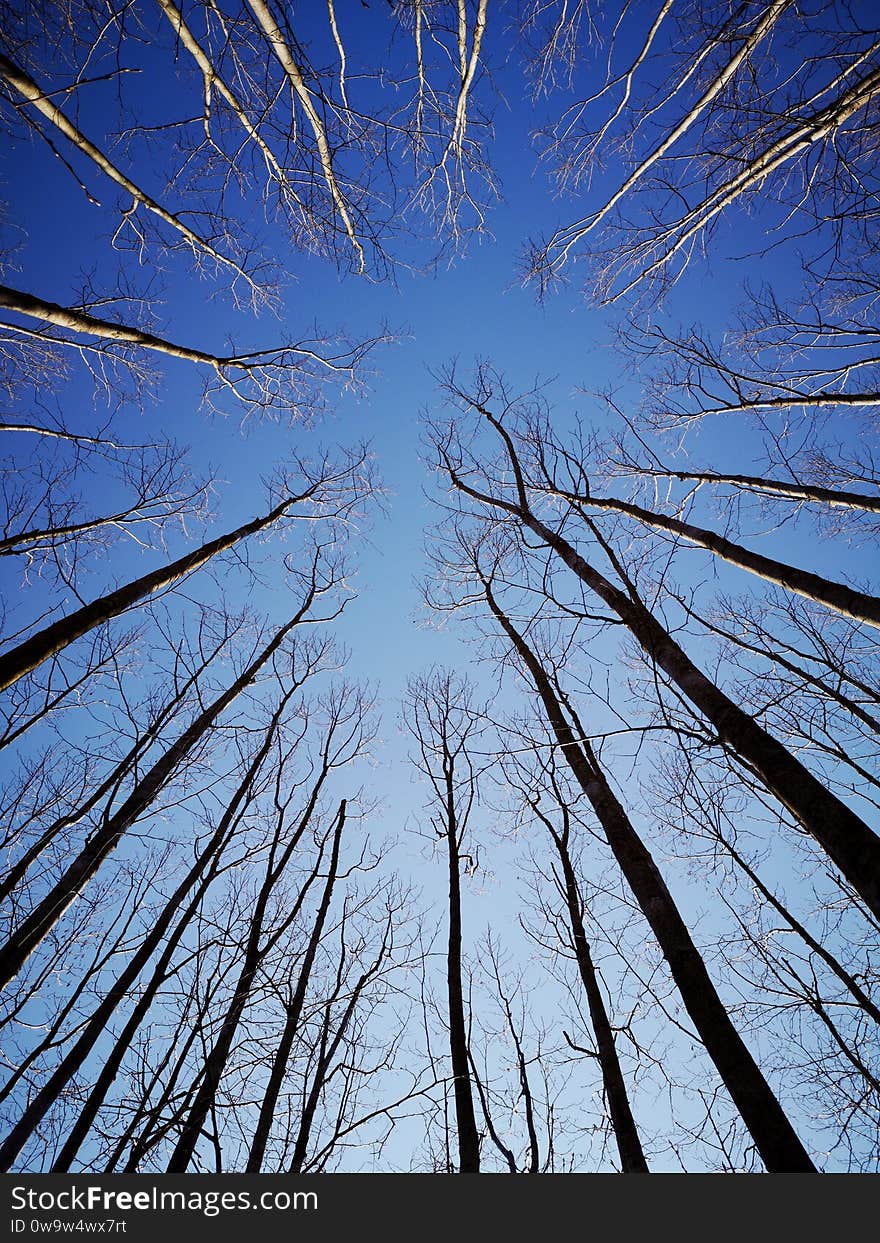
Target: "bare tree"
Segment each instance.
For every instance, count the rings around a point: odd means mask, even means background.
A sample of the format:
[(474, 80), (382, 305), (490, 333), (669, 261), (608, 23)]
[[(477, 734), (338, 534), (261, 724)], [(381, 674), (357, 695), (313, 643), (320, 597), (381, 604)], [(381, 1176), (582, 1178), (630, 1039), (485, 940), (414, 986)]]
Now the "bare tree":
[[(779, 203), (770, 226), (787, 239), (826, 228), (838, 242), (863, 243), (869, 238), (870, 165), (879, 79), (877, 39), (850, 11), (831, 4), (820, 5), (806, 30), (799, 10), (785, 0), (760, 0), (735, 10), (724, 4), (678, 6), (663, 0), (650, 10), (624, 3), (593, 18), (609, 48), (605, 81), (599, 89), (569, 105), (547, 134), (546, 156), (564, 189), (586, 186), (594, 169), (611, 155), (621, 155), (627, 170), (604, 200), (533, 247), (530, 270), (545, 283), (560, 275), (570, 257), (592, 242), (601, 297), (614, 301), (653, 277), (664, 287), (679, 277), (722, 216), (750, 207), (758, 197)], [(525, 5), (525, 20), (543, 33), (538, 81), (547, 83), (557, 61), (569, 61), (586, 46), (586, 31), (598, 33), (582, 19), (582, 5)], [(811, 39), (813, 55), (800, 54), (804, 37)], [(778, 59), (789, 65), (789, 72), (776, 74)]]
[[(0, 951), (0, 975), (5, 986), (94, 874), (128, 829), (150, 805), (192, 749), (201, 741), (221, 715), (256, 678), (297, 626), (318, 620), (310, 614), (315, 603), (336, 587), (338, 570), (322, 566), (321, 551), (318, 547), (309, 572), (305, 576), (304, 597), (298, 609), (220, 695), (200, 711), (175, 741), (138, 781), (123, 803), (102, 825), (100, 830), (85, 845), (53, 887), (22, 922)], [(331, 616), (338, 614), (343, 605), (338, 605)]]
[(477, 770), (468, 746), (478, 730), (478, 722), (467, 687), (451, 673), (440, 670), (410, 683), (407, 693), (406, 723), (418, 746), (413, 761), (432, 789), (431, 826), (435, 835), (445, 843), (448, 869), (448, 936), (446, 961), (449, 1040), (454, 1089), (459, 1173), (477, 1173), (480, 1169), (480, 1145), (476, 1122), (468, 1052), (467, 1021), (462, 974), (461, 867), (471, 857), (464, 849), (469, 821), (477, 794)]
[[(488, 930), (472, 960), (473, 1024), (470, 1041), (471, 1067), (487, 1137), (496, 1150), (507, 1172), (533, 1175), (559, 1172), (568, 1168), (572, 1158), (564, 1146), (570, 1132), (576, 1132), (577, 1107), (568, 1095), (575, 1077), (566, 1073), (553, 1032), (553, 1024), (540, 1002), (547, 981), (524, 970), (511, 946), (501, 946), (498, 933)], [(488, 1141), (485, 1145), (487, 1164), (492, 1152)]]
[[(165, 942), (152, 973), (111, 1053), (104, 1064), (71, 1132), (53, 1166), (56, 1173), (67, 1170), (89, 1131), (138, 1029), (141, 1025), (159, 988), (166, 980), (173, 957), (190, 922), (218, 873), (234, 865), (223, 856), (241, 822), (261, 770), (272, 751), (282, 719), (291, 699), (315, 667), (310, 661), (283, 692), (266, 728), (264, 736), (216, 827), (194, 863), (166, 904), (160, 917), (127, 963), (125, 969), (77, 1042), (75, 1048), (51, 1079), (52, 1091), (57, 1094), (66, 1078), (77, 1071), (93, 1048), (114, 1009), (126, 994), (165, 937)], [(171, 925), (183, 903), (191, 893), (188, 904), (170, 934)], [(52, 1105), (52, 1092), (44, 1090), (46, 1109)], [(28, 1112), (38, 1121), (35, 1101)]]
[[(334, 769), (353, 760), (368, 738), (364, 714), (366, 705), (355, 692), (339, 694), (329, 705), (328, 722), (311, 785), (303, 806), (297, 811), (295, 801), (300, 791), (295, 783), (287, 793), (282, 793), (283, 767), (278, 770), (275, 795), (276, 819), (264, 872), (241, 955), (239, 975), (227, 1012), (201, 1074), (200, 1084), (169, 1161), (169, 1172), (182, 1172), (189, 1165), (216, 1092), (259, 968), (296, 919), (312, 885), (316, 881), (328, 849), (328, 883), (323, 891), (329, 906), (339, 865), (339, 853), (346, 816), (346, 802), (343, 798), (330, 826), (320, 833), (320, 847), (314, 866), (280, 921), (266, 928), (268, 907), (318, 809), (323, 788)], [(327, 910), (320, 905), (315, 924), (319, 940)]]
[(731, 1022), (725, 1008), (711, 982), (702, 959), (651, 856), (611, 788), (575, 712), (559, 695), (543, 666), (496, 601), (489, 577), (480, 579), (489, 608), (527, 670), (566, 761), (590, 801), (616, 859), (663, 950), (685, 1005), (727, 1088), (740, 1111), (768, 1168), (787, 1171), (815, 1169), (782, 1109)]
[[(483, 466), (463, 445), (454, 429), (437, 428), (433, 441), (437, 461), (455, 490), (485, 513), (494, 514), (532, 533), (629, 629), (651, 661), (657, 664), (715, 729), (720, 741), (738, 755), (821, 845), (875, 914), (880, 913), (880, 841), (866, 823), (832, 793), (792, 754), (705, 675), (646, 606), (632, 578), (594, 523), (587, 521), (587, 527), (602, 555), (607, 557), (619, 587), (593, 565), (563, 532), (558, 517), (541, 518), (530, 499), (531, 479), (501, 414), (494, 414), (488, 404), (494, 395), (491, 377), (485, 370), (477, 380), (477, 392), (471, 397), (450, 381), (452, 397), (488, 423), (501, 442), (503, 467), (493, 463)], [(506, 470), (509, 484), (495, 472)]]
[[(278, 835), (272, 843), (265, 880), (260, 890), (241, 963), (240, 972), (227, 1013), (201, 1072), (199, 1085), (169, 1162), (168, 1172), (184, 1172), (189, 1164), (213, 1103), (241, 1016), (252, 988), (260, 959), (271, 950), (299, 913), (301, 905), (323, 859), (323, 849), (319, 854), (317, 863), (284, 920), (263, 940), (265, 912), (272, 891), (282, 874), (308, 825), (317, 794), (314, 790), (315, 798), (310, 798), (305, 812), (281, 850)], [(345, 820), (345, 800), (341, 803), (333, 826), (329, 870), (334, 879), (338, 866), (340, 840)]]
[[(158, 592), (170, 587), (240, 542), (267, 529), (298, 506), (303, 506), (303, 517), (309, 520), (320, 514), (326, 505), (332, 507), (334, 517), (342, 518), (356, 506), (361, 498), (363, 455), (357, 455), (339, 470), (325, 465), (314, 478), (308, 479), (302, 491), (293, 494), (285, 487), (286, 496), (266, 514), (206, 543), (200, 547), (98, 599), (42, 630), (0, 657), (0, 690), (5, 688), (96, 626), (112, 619)], [(350, 481), (352, 486), (351, 494), (345, 495), (345, 484)]]
[[(568, 914), (570, 941), (587, 1002), (606, 1099), (623, 1173), (646, 1173), (649, 1169), (633, 1114), (619, 1057), (614, 1033), (584, 925), (584, 903), (571, 854), (572, 822), (570, 811), (553, 769), (551, 760), (546, 766), (541, 789), (524, 793), (530, 811), (547, 829), (557, 853), (561, 874), (557, 883)], [(543, 811), (540, 805), (545, 791), (550, 798), (550, 808)], [(560, 825), (554, 823), (554, 814), (558, 814)]]

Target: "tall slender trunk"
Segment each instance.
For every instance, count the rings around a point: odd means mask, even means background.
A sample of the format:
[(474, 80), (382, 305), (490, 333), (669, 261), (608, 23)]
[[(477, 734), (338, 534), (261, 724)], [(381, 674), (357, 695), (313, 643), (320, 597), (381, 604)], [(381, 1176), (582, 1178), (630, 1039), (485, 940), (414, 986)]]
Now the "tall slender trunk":
[(701, 956), (652, 857), (616, 797), (578, 723), (576, 736), (543, 666), (495, 600), (489, 582), (483, 581), (488, 606), (529, 672), (562, 755), (591, 804), (616, 859), (659, 944), (694, 1026), (754, 1141), (767, 1169), (773, 1172), (815, 1172), (815, 1168), (781, 1106), (735, 1028), (711, 980)]
[[(187, 895), (222, 849), (232, 830), (254, 781), (271, 748), (282, 713), (291, 693), (284, 696), (267, 729), (265, 737), (203, 850), (167, 902), (160, 915), (115, 982), (107, 991), (96, 1010), (48, 1080), (36, 1094), (0, 1148), (0, 1169), (7, 1170), (31, 1135), (97, 1044), (115, 1010), (125, 999), (161, 942)], [(66, 1169), (77, 1151), (85, 1132), (73, 1143), (83, 1117), (94, 1103), (93, 1118), (116, 1073), (101, 1087), (107, 1068), (114, 1061), (111, 1054), (59, 1159), (65, 1163), (61, 1168)], [(183, 931), (195, 907), (191, 902), (191, 909), (179, 927), (179, 935)]]
[(293, 629), (300, 623), (311, 604), (315, 592), (312, 588), (296, 615), (285, 625), (233, 683), (193, 720), (191, 724), (139, 781), (123, 804), (86, 843), (79, 854), (48, 893), (26, 918), (0, 951), (0, 987), (5, 987), (95, 874), (103, 861), (115, 848), (127, 830), (151, 804), (188, 754), (208, 732), (227, 707), (253, 682)]
[(595, 508), (608, 510), (632, 517), (648, 526), (671, 533), (710, 551), (718, 558), (756, 575), (765, 581), (773, 583), (859, 622), (880, 628), (880, 599), (824, 577), (752, 551), (712, 531), (641, 507), (618, 498), (581, 497), (561, 492), (579, 508)]
[(454, 802), (452, 770), (448, 766), (446, 777), (446, 832), (449, 885), (449, 924), (447, 954), (447, 979), (450, 1049), (454, 1088), (460, 1173), (478, 1173), (480, 1169), (479, 1136), (476, 1123), (468, 1057), (468, 1047), (462, 977), (462, 938), (460, 864), (457, 823)]
[(363, 988), (370, 976), (369, 970), (361, 975), (349, 999), (342, 1017), (332, 1038), (330, 1038), (330, 1002), (326, 1004), (318, 1056), (311, 1085), (304, 1104), (289, 1170), (291, 1174), (301, 1173), (306, 1162), (309, 1140), (320, 1097), (327, 1080), (327, 1074), (353, 1015)]
[(593, 567), (564, 537), (537, 518), (527, 506), (521, 473), (510, 436), (494, 418), (489, 418), (507, 444), (520, 495), (518, 504), (479, 492), (452, 473), (454, 486), (480, 503), (510, 514), (542, 540), (625, 624), (651, 660), (664, 670), (689, 700), (715, 728), (721, 741), (748, 763), (751, 769), (822, 847), (876, 917), (880, 918), (880, 839), (861, 818), (832, 793), (778, 741), (706, 676), (644, 605), (631, 582), (623, 576), (629, 590), (624, 593)]
[[(256, 975), (267, 948), (261, 944), (264, 920), (270, 897), (276, 883), (307, 825), (310, 814), (300, 821), (295, 833), (286, 847), (277, 866), (273, 866), (271, 856), (264, 882), (256, 902), (240, 971), (231, 1000), (216, 1040), (206, 1060), (199, 1087), (168, 1164), (167, 1173), (182, 1173), (186, 1171), (214, 1101), (245, 1006), (251, 993)], [(346, 814), (346, 804), (344, 799), (340, 804), (334, 828), (330, 867), (333, 872), (338, 866), (339, 847)], [(317, 866), (303, 888), (292, 916), (285, 920), (284, 927), (290, 923), (317, 871)]]
[(764, 494), (835, 507), (857, 509), (880, 514), (880, 497), (854, 491), (752, 476), (722, 474), (709, 471), (678, 471), (639, 467), (634, 469), (638, 475), (653, 478), (665, 478), (736, 487)]
[[(333, 1056), (329, 1050), (331, 1010), (330, 1003), (326, 1003), (324, 1009), (315, 1068), (310, 1084), (306, 1076), (306, 1092), (288, 1173), (300, 1174), (306, 1160), (309, 1140), (328, 1065), (328, 1058)], [(333, 1040), (333, 1051), (339, 1042)]]
[(295, 503), (294, 498), (288, 498), (265, 515), (211, 541), (175, 560), (101, 597), (53, 623), (0, 656), (0, 691), (6, 688), (95, 627), (114, 618), (149, 596), (171, 585), (243, 539), (269, 527)]
[(252, 1140), (246, 1167), (246, 1173), (260, 1173), (270, 1131), (275, 1115), (275, 1110), (295, 1037), (298, 1031), (313, 966), (323, 934), (326, 918), (330, 908), (338, 869), (338, 851), (333, 852), (319, 906), (300, 969), (294, 993), (287, 1010), (285, 1023), (273, 1061), (272, 1068)]
[(645, 1173), (649, 1171), (632, 1111), (611, 1025), (598, 980), (583, 922), (579, 889), (569, 850), (567, 829), (561, 835), (548, 824), (561, 863), (574, 952), (588, 1005), (604, 1088), (623, 1173)]
[(135, 1036), (144, 1020), (159, 990), (168, 978), (171, 963), (186, 930), (216, 876), (216, 871), (213, 867), (201, 882), (167, 940), (149, 978), (123, 1028), (101, 1065), (92, 1087), (60, 1152), (52, 1164), (50, 1173), (63, 1173), (69, 1170), (89, 1132), (131, 1046)]
[[(105, 1173), (112, 1173), (121, 1159), (126, 1146), (143, 1120), (144, 1124), (139, 1136), (132, 1141), (123, 1173), (135, 1173), (144, 1157), (175, 1127), (185, 1111), (195, 1088), (190, 1089), (176, 1110), (172, 1103), (192, 1049), (198, 1042), (208, 1018), (212, 1002), (228, 971), (222, 971), (210, 984), (203, 998), (198, 1001), (196, 1012), (189, 1024), (185, 1037), (177, 1050), (169, 1074), (164, 1078), (164, 1064), (158, 1073), (154, 1072), (148, 1094), (141, 1099), (131, 1122), (111, 1153)], [(158, 1083), (162, 1088), (154, 1105), (149, 1105), (149, 1096)], [(163, 1113), (168, 1109), (172, 1111), (161, 1121)], [(166, 1060), (171, 1061), (171, 1048)]]

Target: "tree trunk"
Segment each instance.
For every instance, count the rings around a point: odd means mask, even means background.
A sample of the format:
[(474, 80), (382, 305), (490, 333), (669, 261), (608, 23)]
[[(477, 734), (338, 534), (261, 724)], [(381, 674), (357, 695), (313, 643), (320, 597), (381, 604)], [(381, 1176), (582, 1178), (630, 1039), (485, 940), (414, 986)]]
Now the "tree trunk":
[(626, 578), (628, 593), (619, 590), (581, 555), (568, 540), (539, 520), (526, 505), (521, 472), (509, 435), (494, 417), (488, 416), (507, 445), (521, 498), (517, 504), (477, 491), (452, 472), (453, 485), (482, 504), (507, 512), (540, 538), (626, 625), (651, 660), (657, 663), (716, 730), (721, 741), (749, 764), (767, 788), (818, 842), (876, 917), (880, 919), (880, 840), (867, 824), (811, 774), (787, 749), (735, 703), (698, 668), (637, 596), (634, 585)]
[(306, 1161), (309, 1140), (321, 1093), (327, 1080), (327, 1072), (342, 1040), (356, 1008), (361, 992), (369, 977), (368, 971), (359, 977), (333, 1038), (329, 1039), (330, 1019), (330, 1002), (326, 1006), (318, 1058), (310, 1090), (305, 1101), (289, 1170), (291, 1174), (300, 1174)]
[(617, 1053), (616, 1044), (593, 962), (582, 918), (579, 889), (568, 847), (567, 834), (561, 835), (550, 828), (563, 871), (565, 894), (576, 961), (587, 999), (604, 1087), (623, 1173), (648, 1173), (649, 1169), (632, 1112), (625, 1082)]
[[(284, 851), (281, 862), (276, 868), (270, 860), (265, 879), (255, 906), (240, 972), (231, 1001), (218, 1035), (206, 1061), (198, 1090), (167, 1167), (167, 1173), (182, 1173), (186, 1171), (215, 1099), (218, 1086), (230, 1054), (236, 1033), (266, 947), (261, 944), (264, 918), (272, 890), (308, 822), (305, 816)], [(336, 872), (342, 831), (345, 822), (346, 804), (344, 799), (340, 804), (334, 828), (330, 870)], [(300, 895), (301, 901), (316, 872), (313, 872)]]
[(778, 1101), (732, 1023), (712, 983), (702, 959), (654, 861), (610, 787), (581, 729), (576, 737), (548, 677), (539, 661), (498, 605), (488, 582), (483, 582), (489, 607), (527, 668), (546, 711), (548, 722), (570, 769), (589, 800), (623, 874), (656, 937), (692, 1021), (744, 1121), (769, 1172), (815, 1172), (815, 1168)]
[(56, 621), (0, 657), (0, 690), (5, 689), (93, 628), (117, 616), (156, 592), (171, 585), (243, 539), (265, 529), (278, 519), (295, 501), (289, 497), (269, 513), (207, 543), (174, 561), (139, 578)]
[(479, 1137), (476, 1124), (468, 1059), (468, 1047), (461, 967), (462, 941), (460, 867), (455, 810), (452, 789), (452, 773), (447, 771), (447, 815), (446, 836), (448, 851), (449, 897), (449, 924), (447, 958), (447, 983), (450, 1033), (450, 1049), (454, 1086), (460, 1173), (478, 1173), (480, 1169)]
[[(284, 696), (268, 728), (264, 739), (204, 849), (171, 896), (154, 924), (57, 1068), (29, 1104), (24, 1114), (0, 1148), (0, 1169), (7, 1170), (31, 1135), (71, 1080), (78, 1072), (102, 1035), (115, 1010), (125, 999), (161, 942), (187, 894), (222, 848), (236, 822), (239, 811), (272, 745), (283, 710), (290, 697), (291, 692)], [(88, 1129), (79, 1134), (82, 1119), (95, 1101), (89, 1125), (115, 1076), (118, 1064), (102, 1089), (101, 1083), (114, 1059), (112, 1054), (102, 1072), (78, 1122), (58, 1159), (64, 1165), (56, 1165), (56, 1170), (67, 1169)], [(178, 926), (177, 936), (181, 935), (201, 895), (201, 886), (197, 899)], [(162, 957), (170, 959), (166, 949)]]
[(292, 630), (300, 623), (312, 600), (313, 593), (309, 591), (306, 601), (294, 617), (287, 623), (230, 687), (201, 712), (184, 732), (138, 782), (124, 803), (89, 840), (50, 891), (26, 918), (0, 951), (0, 987), (6, 986), (97, 871), (103, 861), (115, 848), (126, 831), (151, 804), (195, 745), (205, 736), (226, 708), (252, 683)]
[(588, 507), (609, 510), (632, 517), (648, 526), (674, 534), (710, 551), (720, 559), (833, 610), (858, 622), (880, 628), (880, 599), (818, 575), (752, 551), (712, 531), (643, 508), (616, 498), (584, 498), (560, 493), (581, 509)]
[[(132, 1012), (101, 1066), (94, 1083), (59, 1154), (52, 1163), (51, 1173), (67, 1173), (90, 1130), (141, 1025), (158, 991), (167, 978), (171, 962), (184, 934), (216, 875), (212, 868), (202, 881), (168, 939), (146, 985), (142, 989)], [(107, 999), (117, 1004), (126, 996), (116, 985)], [(54, 1100), (49, 1100), (43, 1112), (51, 1106)], [(66, 1078), (76, 1071), (74, 1067)]]
[(880, 497), (854, 491), (766, 478), (759, 476), (730, 475), (709, 471), (678, 471), (636, 466), (631, 468), (639, 476), (654, 478), (667, 478), (723, 486), (738, 487), (748, 491), (804, 502), (880, 513)]
[(249, 1152), (246, 1173), (260, 1173), (278, 1098), (287, 1068), (291, 1050), (300, 1022), (311, 973), (323, 933), (326, 918), (330, 908), (338, 867), (338, 850), (334, 850), (318, 910), (298, 976), (295, 991), (287, 1010), (285, 1025), (273, 1061), (272, 1068)]
[(0, 308), (85, 336), (132, 345), (188, 361), (206, 365), (216, 369), (235, 360), (181, 345), (147, 331), (117, 322), (104, 320), (77, 309), (63, 306), (11, 287), (0, 285)]

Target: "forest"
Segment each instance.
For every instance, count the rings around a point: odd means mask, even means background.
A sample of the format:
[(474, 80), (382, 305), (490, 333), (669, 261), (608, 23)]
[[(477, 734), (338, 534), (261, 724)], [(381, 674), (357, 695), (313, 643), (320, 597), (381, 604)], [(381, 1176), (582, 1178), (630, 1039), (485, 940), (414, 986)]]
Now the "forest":
[(880, 1173), (880, 441), (880, 10), (861, 0), (0, 0), (0, 392), (0, 1170), (36, 1173)]

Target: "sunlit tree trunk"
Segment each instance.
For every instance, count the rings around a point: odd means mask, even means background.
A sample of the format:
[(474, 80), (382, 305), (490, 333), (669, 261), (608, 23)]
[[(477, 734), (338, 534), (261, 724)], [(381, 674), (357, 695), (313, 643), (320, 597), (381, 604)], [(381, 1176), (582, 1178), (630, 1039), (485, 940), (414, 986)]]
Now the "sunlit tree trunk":
[(4, 689), (95, 627), (119, 615), (159, 591), (165, 589), (208, 562), (215, 556), (235, 546), (239, 541), (267, 528), (285, 513), (296, 502), (289, 497), (265, 515), (203, 545), (199, 548), (105, 595), (45, 628), (0, 657), (0, 690)]
[(710, 530), (663, 515), (617, 498), (583, 497), (573, 494), (560, 493), (579, 508), (595, 508), (608, 510), (632, 517), (648, 526), (682, 537), (695, 545), (706, 549), (721, 559), (810, 600), (824, 605), (850, 618), (880, 628), (880, 599), (818, 575), (752, 551)]

